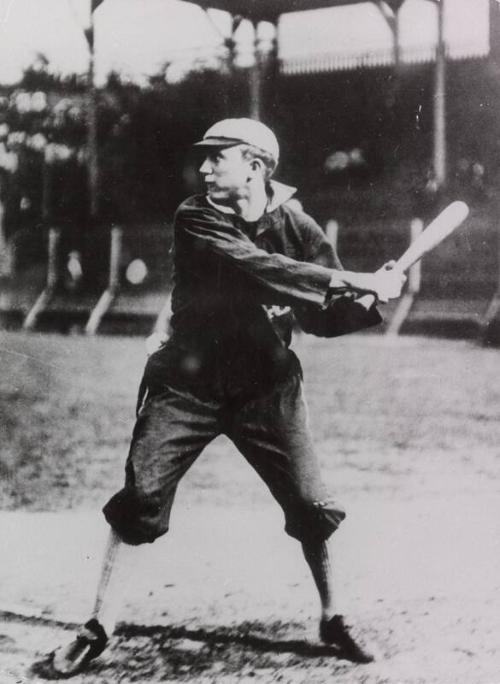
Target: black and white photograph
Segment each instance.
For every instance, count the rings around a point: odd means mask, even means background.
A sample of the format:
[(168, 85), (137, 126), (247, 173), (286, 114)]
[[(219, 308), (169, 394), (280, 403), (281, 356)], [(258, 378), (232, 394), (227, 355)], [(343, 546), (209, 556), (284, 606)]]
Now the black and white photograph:
[(500, 684), (500, 1), (489, 0), (0, 0), (0, 546), (0, 684), (38, 684), (63, 680), (81, 684)]

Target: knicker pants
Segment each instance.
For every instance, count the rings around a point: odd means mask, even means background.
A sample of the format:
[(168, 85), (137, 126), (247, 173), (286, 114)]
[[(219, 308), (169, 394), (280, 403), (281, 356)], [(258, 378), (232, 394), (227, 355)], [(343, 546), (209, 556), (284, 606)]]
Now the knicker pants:
[(134, 545), (153, 541), (168, 530), (170, 513), (178, 483), (205, 447), (220, 434), (226, 434), (266, 484), (285, 513), (285, 532), (301, 541), (324, 540), (330, 536), (345, 516), (344, 510), (329, 497), (320, 476), (318, 461), (312, 445), (300, 373), (294, 372), (270, 394), (244, 402), (201, 399), (188, 392), (168, 386), (148, 394), (139, 410), (126, 465), (125, 487), (112, 497), (103, 509), (106, 519), (124, 541)]

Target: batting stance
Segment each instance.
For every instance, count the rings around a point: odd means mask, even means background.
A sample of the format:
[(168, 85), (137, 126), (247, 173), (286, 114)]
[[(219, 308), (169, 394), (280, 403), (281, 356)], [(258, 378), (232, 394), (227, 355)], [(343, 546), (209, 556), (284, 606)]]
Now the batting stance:
[(374, 273), (356, 273), (343, 270), (333, 247), (312, 217), (287, 204), (295, 190), (270, 179), (278, 163), (279, 149), (275, 134), (262, 123), (246, 119), (226, 119), (215, 124), (196, 145), (204, 154), (200, 170), (206, 185), (206, 193), (188, 198), (177, 210), (174, 227), (174, 282), (170, 336), (148, 359), (141, 384), (136, 421), (127, 462), (125, 485), (104, 507), (104, 514), (111, 528), (93, 614), (71, 643), (56, 650), (48, 657), (52, 675), (66, 677), (81, 671), (105, 648), (114, 628), (123, 588), (120, 578), (144, 544), (166, 533), (177, 484), (202, 451), (217, 435), (226, 434), (263, 480), (284, 512), (286, 532), (300, 542), (321, 599), (319, 632), (322, 642), (335, 645), (342, 656), (357, 662), (369, 662), (373, 658), (355, 639), (335, 607), (326, 541), (345, 517), (345, 511), (330, 495), (322, 481), (310, 434), (302, 391), (302, 372), (298, 359), (289, 347), (295, 319), (305, 332), (329, 338), (375, 325), (381, 320), (375, 304), (399, 296), (405, 276), (387, 266)]

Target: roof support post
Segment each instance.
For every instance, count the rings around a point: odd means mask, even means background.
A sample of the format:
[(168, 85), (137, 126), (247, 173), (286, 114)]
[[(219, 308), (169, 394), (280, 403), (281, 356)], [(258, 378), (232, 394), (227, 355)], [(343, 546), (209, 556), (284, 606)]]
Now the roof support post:
[(376, 3), (379, 9), (387, 23), (391, 31), (392, 35), (393, 59), (396, 72), (399, 70), (401, 62), (400, 29), (399, 14), (399, 10), (402, 3), (398, 2), (390, 4), (384, 0), (376, 0)]
[(489, 29), (490, 51), (490, 58), (497, 66), (500, 65), (500, 3), (496, 0), (489, 0)]
[(374, 0), (390, 30), (392, 39), (392, 51), (393, 69), (388, 81), (388, 86), (386, 100), (388, 110), (388, 114), (391, 119), (396, 116), (395, 109), (397, 94), (400, 84), (400, 76), (402, 64), (400, 38), (400, 21), (399, 12), (404, 0)]
[(433, 128), (433, 168), (434, 176), (437, 186), (440, 187), (446, 183), (447, 177), (446, 120), (446, 47), (444, 39), (444, 8), (445, 0), (436, 0), (437, 17), (438, 27), (438, 37), (436, 49), (436, 57), (434, 91)]
[(91, 221), (95, 221), (98, 215), (99, 209), (98, 203), (99, 181), (98, 149), (97, 134), (97, 91), (95, 83), (95, 35), (94, 6), (92, 2), (90, 12), (90, 23), (86, 32), (89, 48), (88, 77), (88, 89), (87, 100), (88, 104), (87, 117), (87, 153), (89, 200), (89, 212)]
[(274, 110), (277, 103), (276, 97), (277, 99), (279, 68), (279, 39), (278, 16), (270, 21), (273, 27), (273, 34), (269, 52), (266, 56), (266, 79), (269, 83), (269, 87), (267, 89), (269, 95), (267, 101), (269, 106)]
[(239, 27), (243, 17), (235, 15), (237, 16), (232, 16), (231, 29), (231, 33), (229, 37), (225, 38), (224, 42), (228, 52), (228, 65), (230, 73), (234, 73), (235, 69), (236, 59), (237, 54), (236, 49), (236, 45), (235, 34)]
[(279, 68), (278, 63), (278, 17), (269, 17), (265, 21), (273, 26), (273, 37), (263, 36), (261, 21), (252, 21), (254, 29), (254, 62), (249, 71), (249, 96), (250, 100), (249, 113), (250, 117), (257, 120), (261, 120), (264, 109), (267, 109), (270, 103), (274, 102), (276, 79)]
[(260, 120), (262, 109), (262, 68), (260, 50), (260, 44), (258, 32), (259, 21), (252, 21), (254, 32), (254, 61), (249, 70), (249, 114), (252, 119)]

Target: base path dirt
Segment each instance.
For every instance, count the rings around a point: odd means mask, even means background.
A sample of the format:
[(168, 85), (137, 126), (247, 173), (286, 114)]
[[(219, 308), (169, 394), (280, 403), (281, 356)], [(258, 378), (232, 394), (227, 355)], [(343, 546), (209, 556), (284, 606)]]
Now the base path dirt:
[[(499, 555), (500, 522), (496, 497), (486, 495), (476, 507), (467, 496), (450, 498), (424, 497), (418, 501), (386, 501), (370, 495), (351, 502), (349, 517), (332, 540), (340, 606), (366, 635), (378, 657), (374, 664), (359, 666), (337, 659), (317, 641), (317, 600), (297, 543), (283, 535), (281, 515), (272, 504), (246, 510), (206, 506), (190, 508), (179, 502), (171, 535), (144, 550), (129, 587), (119, 627), (108, 651), (87, 672), (73, 681), (100, 684), (115, 682), (260, 682), (327, 682), (375, 684), (389, 683), (488, 684), (500, 681), (500, 651), (499, 640), (500, 590)], [(7, 684), (42, 681), (28, 673), (30, 664), (44, 653), (70, 638), (72, 628), (86, 618), (92, 601), (106, 529), (99, 516), (88, 513), (3, 513), (0, 518), (0, 532), (7, 549), (0, 571), (0, 682)]]

